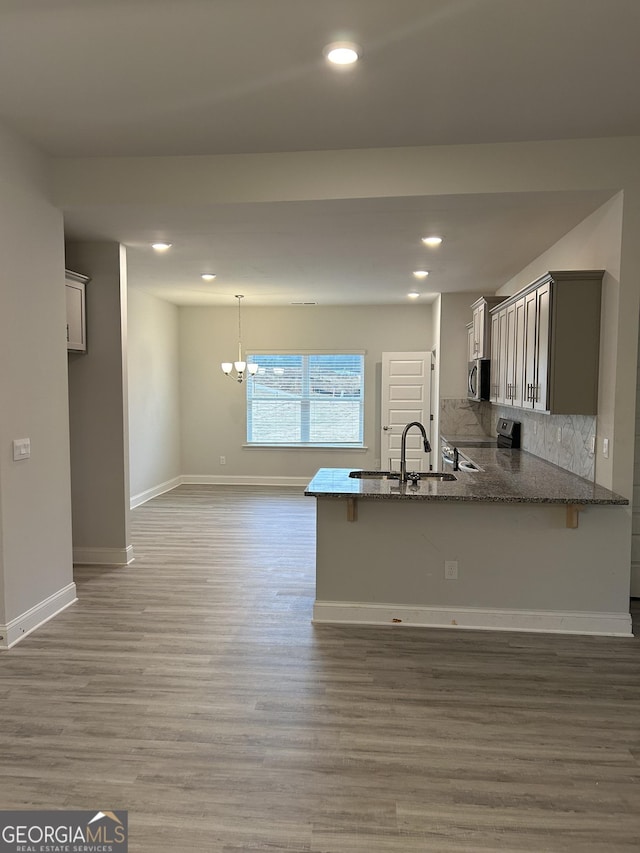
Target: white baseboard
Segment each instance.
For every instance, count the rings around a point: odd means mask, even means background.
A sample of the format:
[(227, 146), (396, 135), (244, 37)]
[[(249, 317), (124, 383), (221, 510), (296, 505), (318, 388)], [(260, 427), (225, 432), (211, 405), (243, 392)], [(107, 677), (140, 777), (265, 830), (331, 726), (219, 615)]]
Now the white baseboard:
[(182, 483), (194, 485), (200, 484), (223, 485), (254, 486), (264, 486), (305, 487), (313, 477), (275, 476), (243, 475), (183, 475), (181, 479)]
[[(145, 503), (151, 499), (167, 492), (183, 484), (192, 485), (223, 485), (246, 486), (283, 487), (294, 487), (305, 488), (312, 477), (241, 475), (181, 475), (142, 492), (130, 498), (130, 508), (133, 509)], [(80, 560), (74, 562), (86, 562)]]
[(325, 601), (315, 601), (312, 621), (317, 624), (381, 625), (515, 631), (573, 634), (590, 634), (623, 637), (632, 637), (631, 616), (624, 613), (490, 609), (462, 607), (441, 607)]
[(85, 547), (73, 548), (73, 561), (74, 565), (90, 565), (121, 566), (128, 565), (134, 561), (133, 547), (131, 545), (124, 548), (89, 548)]
[(173, 489), (182, 484), (183, 481), (181, 476), (177, 476), (156, 486), (146, 490), (134, 496), (130, 496), (130, 508), (133, 509), (151, 499)]
[(5, 625), (0, 625), (0, 649), (9, 649), (29, 634), (72, 604), (77, 600), (75, 583), (71, 583), (42, 601)]

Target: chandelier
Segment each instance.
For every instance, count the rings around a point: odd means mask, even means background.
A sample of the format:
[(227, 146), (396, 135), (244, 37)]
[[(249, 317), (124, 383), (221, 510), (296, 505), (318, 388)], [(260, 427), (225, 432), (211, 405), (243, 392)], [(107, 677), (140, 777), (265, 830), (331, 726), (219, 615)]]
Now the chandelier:
[[(246, 371), (251, 379), (258, 371), (258, 364), (252, 363), (247, 364), (243, 359), (242, 355), (241, 332), (241, 300), (245, 297), (242, 295), (234, 295), (238, 302), (238, 359), (234, 362), (221, 362), (221, 368), (224, 374), (233, 378), (239, 383), (243, 383)], [(231, 374), (235, 368), (235, 375)]]

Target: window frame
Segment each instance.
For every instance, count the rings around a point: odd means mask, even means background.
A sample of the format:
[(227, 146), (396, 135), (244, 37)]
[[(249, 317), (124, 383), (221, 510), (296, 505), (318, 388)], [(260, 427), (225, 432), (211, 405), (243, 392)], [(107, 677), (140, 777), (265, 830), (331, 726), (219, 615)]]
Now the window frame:
[[(247, 349), (246, 360), (259, 363), (260, 356), (293, 356), (300, 357), (302, 361), (302, 389), (300, 395), (292, 398), (292, 402), (299, 402), (301, 406), (300, 419), (301, 436), (309, 436), (309, 431), (312, 425), (311, 404), (321, 398), (312, 395), (310, 389), (310, 356), (324, 357), (356, 356), (361, 359), (360, 397), (349, 401), (359, 405), (359, 440), (352, 442), (344, 441), (322, 442), (306, 440), (296, 441), (259, 441), (250, 439), (252, 422), (252, 405), (254, 401), (252, 385), (257, 379), (248, 380), (245, 399), (246, 431), (246, 442), (243, 446), (247, 448), (302, 449), (323, 449), (366, 450), (364, 439), (365, 405), (365, 388), (366, 352), (361, 350), (269, 350)], [(345, 401), (344, 398), (336, 398), (336, 403)]]

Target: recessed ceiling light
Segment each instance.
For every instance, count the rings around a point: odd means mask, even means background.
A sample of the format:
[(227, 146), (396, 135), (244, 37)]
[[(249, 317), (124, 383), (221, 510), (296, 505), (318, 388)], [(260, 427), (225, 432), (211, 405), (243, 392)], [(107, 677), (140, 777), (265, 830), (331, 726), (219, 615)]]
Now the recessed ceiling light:
[(201, 278), (206, 281), (210, 281), (215, 279), (217, 275), (210, 273), (203, 273), (202, 275), (201, 273)]
[(323, 52), (326, 59), (333, 64), (342, 66), (354, 64), (359, 58), (361, 53), (361, 49), (357, 44), (350, 42), (334, 42), (324, 47)]
[(438, 246), (442, 243), (442, 238), (438, 236), (429, 236), (424, 238), (423, 236), (422, 241), (425, 245), (433, 247)]
[(152, 244), (153, 249), (159, 252), (163, 252), (169, 249), (172, 245), (171, 243), (163, 242), (157, 242)]
[(413, 276), (419, 279), (423, 279), (427, 277), (429, 274), (429, 272), (425, 270), (417, 270), (413, 272)]
[(415, 292), (410, 292), (406, 295), (410, 298), (413, 299), (417, 299), (420, 295), (419, 293), (414, 291)]

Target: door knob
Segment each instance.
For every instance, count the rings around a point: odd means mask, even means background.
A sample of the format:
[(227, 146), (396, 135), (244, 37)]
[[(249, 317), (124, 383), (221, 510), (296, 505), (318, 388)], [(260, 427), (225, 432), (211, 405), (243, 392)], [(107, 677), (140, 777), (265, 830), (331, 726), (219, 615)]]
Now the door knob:
[(389, 426), (383, 426), (383, 430), (386, 431), (390, 430), (393, 428)]

